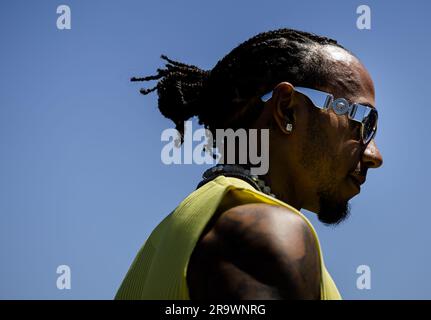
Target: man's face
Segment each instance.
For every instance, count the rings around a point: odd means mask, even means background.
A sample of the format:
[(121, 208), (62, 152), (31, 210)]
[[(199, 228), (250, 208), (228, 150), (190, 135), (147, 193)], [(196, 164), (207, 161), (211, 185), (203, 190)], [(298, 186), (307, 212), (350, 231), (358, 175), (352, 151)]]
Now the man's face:
[[(317, 208), (319, 220), (328, 224), (339, 223), (347, 217), (349, 212), (349, 200), (360, 192), (360, 186), (365, 180), (368, 168), (378, 168), (382, 163), (382, 157), (373, 139), (366, 147), (360, 141), (360, 124), (349, 119), (344, 115), (340, 116), (334, 113), (333, 110), (325, 111), (315, 108), (310, 109), (299, 162), (310, 183), (314, 194), (312, 208)], [(326, 85), (314, 88), (332, 94), (335, 98), (345, 98), (351, 103), (355, 102), (375, 107), (374, 87), (370, 76), (361, 63), (354, 57), (342, 49), (331, 46), (323, 48), (323, 53), (327, 58), (333, 72)]]

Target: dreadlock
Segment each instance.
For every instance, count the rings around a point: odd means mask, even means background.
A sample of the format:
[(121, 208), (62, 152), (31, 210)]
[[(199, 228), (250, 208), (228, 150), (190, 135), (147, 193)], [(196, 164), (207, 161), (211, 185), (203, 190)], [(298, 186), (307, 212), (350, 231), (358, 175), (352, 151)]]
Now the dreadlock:
[(216, 64), (212, 70), (203, 70), (195, 66), (172, 60), (164, 55), (160, 57), (167, 62), (164, 69), (157, 69), (156, 75), (139, 78), (132, 77), (131, 81), (142, 81), (159, 80), (154, 88), (139, 90), (144, 95), (157, 90), (159, 111), (166, 117), (173, 121), (181, 135), (181, 143), (184, 135), (184, 121), (194, 116), (198, 116), (199, 124), (203, 125), (214, 133), (216, 128), (247, 128), (256, 120), (260, 113), (263, 105), (259, 97), (273, 89), (279, 82), (288, 81), (297, 86), (314, 86), (324, 84), (330, 74), (330, 67), (325, 63), (325, 59), (318, 49), (326, 45), (332, 45), (345, 49), (332, 39), (301, 31), (285, 28), (261, 33), (244, 42), (234, 49)]

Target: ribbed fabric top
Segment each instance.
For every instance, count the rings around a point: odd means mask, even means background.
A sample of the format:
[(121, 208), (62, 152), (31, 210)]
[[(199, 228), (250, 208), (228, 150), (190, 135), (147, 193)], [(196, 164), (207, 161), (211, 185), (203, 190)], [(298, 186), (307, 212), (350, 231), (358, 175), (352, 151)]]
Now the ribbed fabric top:
[(341, 298), (337, 288), (325, 266), (317, 234), (309, 220), (299, 211), (284, 202), (258, 191), (245, 181), (240, 179), (221, 175), (201, 187), (190, 194), (155, 228), (138, 253), (131, 266), (116, 295), (115, 299), (126, 299), (130, 300), (139, 299), (190, 300), (186, 277), (189, 259), (205, 227), (219, 206), (231, 207), (242, 204), (251, 203), (264, 203), (286, 207), (303, 218), (314, 235), (320, 256), (322, 274), (321, 281), (321, 300), (337, 300)]

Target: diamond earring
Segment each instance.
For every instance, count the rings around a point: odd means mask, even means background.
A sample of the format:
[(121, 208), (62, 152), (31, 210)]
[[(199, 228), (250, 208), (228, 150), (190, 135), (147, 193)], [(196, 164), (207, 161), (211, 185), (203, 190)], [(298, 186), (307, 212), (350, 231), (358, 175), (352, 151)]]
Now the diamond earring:
[(287, 123), (286, 126), (286, 130), (289, 132), (291, 132), (293, 128), (293, 125), (291, 123)]

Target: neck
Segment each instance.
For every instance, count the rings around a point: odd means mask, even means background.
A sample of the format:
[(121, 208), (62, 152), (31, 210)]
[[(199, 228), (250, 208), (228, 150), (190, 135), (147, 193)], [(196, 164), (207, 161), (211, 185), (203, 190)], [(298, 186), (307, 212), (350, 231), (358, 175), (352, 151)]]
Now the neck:
[(267, 185), (271, 187), (272, 192), (276, 195), (277, 198), (288, 204), (292, 206), (299, 211), (303, 206), (303, 199), (301, 196), (305, 192), (301, 192), (298, 188), (298, 180), (294, 176), (290, 174), (291, 170), (281, 170), (285, 174), (280, 174), (279, 171), (275, 172), (271, 171), (271, 167), (266, 175), (260, 178), (265, 181)]

